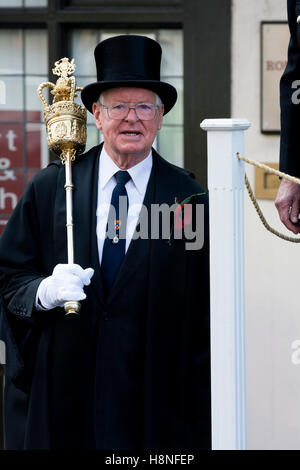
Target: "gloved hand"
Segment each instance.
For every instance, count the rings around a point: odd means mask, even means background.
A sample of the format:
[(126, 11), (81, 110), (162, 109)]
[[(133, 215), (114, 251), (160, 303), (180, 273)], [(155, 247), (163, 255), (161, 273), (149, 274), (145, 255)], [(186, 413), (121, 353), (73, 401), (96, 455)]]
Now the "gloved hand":
[(63, 307), (65, 302), (72, 300), (78, 301), (86, 298), (86, 294), (84, 292), (83, 287), (89, 285), (94, 272), (93, 268), (88, 268), (84, 269), (80, 266), (76, 264), (58, 264), (54, 269), (52, 275), (44, 279), (40, 284), (37, 291), (36, 302), (36, 307), (42, 309), (50, 310), (56, 307)]

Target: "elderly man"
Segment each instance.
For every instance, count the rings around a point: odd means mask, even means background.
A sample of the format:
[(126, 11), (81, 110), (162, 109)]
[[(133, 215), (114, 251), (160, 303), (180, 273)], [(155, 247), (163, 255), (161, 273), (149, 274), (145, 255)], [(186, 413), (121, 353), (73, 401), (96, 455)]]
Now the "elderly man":
[[(300, 3), (296, 0), (287, 0), (288, 20), (290, 32), (290, 41), (288, 51), (288, 62), (285, 70), (281, 78), (280, 87), (281, 127), (280, 154), (280, 167), (281, 171), (300, 178), (299, 138), (300, 120), (299, 79), (300, 81)], [(296, 234), (300, 232), (300, 225), (298, 220), (300, 209), (300, 187), (298, 184), (282, 179), (275, 202), (280, 218), (284, 225), (291, 231)]]
[[(7, 369), (5, 403), (6, 447), (13, 449), (69, 449), (160, 450), (209, 449), (210, 444), (209, 286), (207, 196), (189, 172), (172, 165), (159, 156), (151, 146), (162, 125), (163, 117), (176, 102), (176, 89), (160, 80), (161, 49), (158, 43), (145, 37), (132, 35), (115, 37), (102, 42), (95, 49), (98, 81), (87, 86), (82, 93), (82, 102), (94, 115), (97, 128), (103, 132), (104, 143), (77, 157), (73, 167), (74, 197), (74, 240), (76, 265), (66, 265), (64, 167), (58, 160), (37, 175), (29, 185), (9, 222), (0, 242), (1, 289), (3, 302), (1, 331), (7, 346)], [(168, 237), (164, 237), (160, 226), (158, 236), (153, 236), (153, 207), (173, 207), (175, 200), (180, 211), (180, 204), (187, 200), (191, 209), (178, 223), (178, 210), (171, 224)], [(189, 225), (205, 231), (204, 244), (189, 248), (184, 237), (178, 237), (178, 224), (182, 231)], [(69, 299), (83, 301), (78, 318), (65, 317), (62, 305)], [(199, 219), (199, 207), (204, 207), (205, 218)], [(111, 223), (115, 232), (108, 237)]]

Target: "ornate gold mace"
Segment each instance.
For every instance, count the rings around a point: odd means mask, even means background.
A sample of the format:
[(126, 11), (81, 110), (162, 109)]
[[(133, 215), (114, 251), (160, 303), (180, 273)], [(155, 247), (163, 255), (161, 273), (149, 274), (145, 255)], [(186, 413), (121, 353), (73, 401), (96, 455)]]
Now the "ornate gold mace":
[[(71, 62), (65, 57), (56, 62), (52, 72), (59, 77), (56, 84), (49, 82), (42, 83), (38, 88), (37, 92), (44, 106), (44, 117), (46, 125), (48, 147), (58, 155), (65, 167), (66, 212), (67, 246), (68, 260), (68, 264), (74, 264), (74, 258), (73, 225), (72, 210), (72, 193), (73, 189), (71, 164), (75, 159), (75, 155), (81, 153), (85, 150), (86, 140), (86, 109), (82, 106), (74, 102), (74, 98), (77, 97), (76, 92), (83, 89), (76, 87), (75, 77), (70, 75), (75, 72), (75, 64), (73, 58)], [(80, 302), (69, 300), (63, 305), (67, 315), (70, 314), (78, 314), (80, 307)], [(42, 91), (45, 87), (52, 88), (51, 93), (54, 97), (52, 105), (48, 105), (43, 95)]]

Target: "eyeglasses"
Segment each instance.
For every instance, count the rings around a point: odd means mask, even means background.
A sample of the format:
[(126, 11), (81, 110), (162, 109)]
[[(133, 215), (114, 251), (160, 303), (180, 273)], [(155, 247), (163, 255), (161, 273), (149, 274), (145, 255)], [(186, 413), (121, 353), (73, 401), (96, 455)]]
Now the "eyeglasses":
[(114, 103), (109, 106), (105, 106), (104, 104), (100, 103), (101, 106), (106, 109), (108, 114), (109, 118), (116, 120), (121, 120), (127, 117), (128, 113), (129, 113), (130, 109), (134, 109), (136, 114), (137, 118), (141, 120), (151, 120), (155, 118), (156, 112), (159, 108), (159, 106), (153, 104), (147, 103), (139, 103), (134, 106), (130, 106), (126, 103)]

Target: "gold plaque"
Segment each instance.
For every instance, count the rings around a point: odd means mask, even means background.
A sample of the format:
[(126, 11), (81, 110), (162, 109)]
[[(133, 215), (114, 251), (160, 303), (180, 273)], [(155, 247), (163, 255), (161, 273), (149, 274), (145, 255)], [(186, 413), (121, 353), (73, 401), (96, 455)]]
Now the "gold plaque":
[[(257, 199), (261, 199), (274, 200), (276, 197), (278, 189), (280, 182), (278, 176), (269, 173), (265, 170), (255, 167), (255, 196)], [(279, 163), (262, 162), (266, 165), (277, 170), (279, 169)]]

